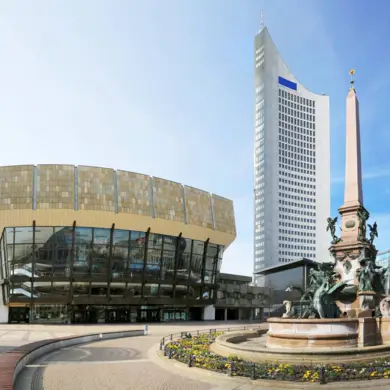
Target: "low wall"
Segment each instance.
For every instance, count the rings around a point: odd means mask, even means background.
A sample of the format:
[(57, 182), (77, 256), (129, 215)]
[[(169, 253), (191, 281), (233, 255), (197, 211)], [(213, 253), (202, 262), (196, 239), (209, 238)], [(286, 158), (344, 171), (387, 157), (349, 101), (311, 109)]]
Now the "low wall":
[(269, 329), (267, 336), (267, 342), (266, 347), (270, 349), (292, 349), (297, 348), (301, 349), (336, 348), (346, 348), (357, 347), (358, 343), (358, 334), (359, 324), (358, 319), (343, 318), (325, 319), (303, 319), (272, 318), (268, 319)]
[(124, 331), (104, 333), (93, 334), (54, 339), (40, 341), (24, 345), (7, 352), (0, 354), (0, 389), (5, 390), (12, 390), (16, 379), (19, 373), (23, 370), (25, 366), (30, 364), (38, 358), (55, 350), (76, 345), (98, 341), (138, 336), (144, 336), (144, 330), (131, 330), (129, 331)]

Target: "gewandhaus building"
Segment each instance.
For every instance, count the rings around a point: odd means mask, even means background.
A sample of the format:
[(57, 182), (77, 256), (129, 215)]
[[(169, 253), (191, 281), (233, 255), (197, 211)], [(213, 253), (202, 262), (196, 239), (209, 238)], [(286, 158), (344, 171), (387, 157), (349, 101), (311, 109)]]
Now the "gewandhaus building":
[(67, 165), (22, 165), (0, 167), (0, 229), (2, 233), (0, 244), (1, 261), (0, 274), (0, 322), (61, 323), (91, 323), (142, 322), (214, 319), (217, 282), (224, 250), (234, 241), (236, 234), (233, 204), (231, 200), (171, 181), (136, 173), (105, 168)]

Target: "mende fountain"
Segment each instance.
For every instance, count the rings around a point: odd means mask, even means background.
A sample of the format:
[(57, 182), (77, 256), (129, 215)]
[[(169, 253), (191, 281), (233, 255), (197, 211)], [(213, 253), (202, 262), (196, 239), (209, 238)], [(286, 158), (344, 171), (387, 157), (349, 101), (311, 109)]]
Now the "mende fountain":
[(353, 79), (354, 71), (350, 70), (351, 82), (346, 105), (346, 158), (344, 204), (339, 208), (341, 219), (341, 237), (336, 236), (336, 226), (338, 218), (327, 218), (327, 229), (331, 236), (330, 254), (333, 261), (320, 263), (310, 271), (310, 279), (308, 287), (303, 293), (300, 304), (295, 306), (290, 302), (285, 302), (286, 312), (282, 318), (268, 318), (269, 329), (267, 333), (256, 331), (230, 333), (219, 336), (211, 348), (215, 353), (227, 356), (233, 354), (246, 360), (257, 362), (262, 361), (295, 362), (299, 361), (326, 362), (364, 360), (390, 356), (390, 297), (386, 296), (384, 287), (388, 269), (380, 267), (376, 264), (377, 249), (373, 243), (378, 235), (377, 223), (368, 224), (369, 214), (363, 204), (360, 139), (359, 107)]

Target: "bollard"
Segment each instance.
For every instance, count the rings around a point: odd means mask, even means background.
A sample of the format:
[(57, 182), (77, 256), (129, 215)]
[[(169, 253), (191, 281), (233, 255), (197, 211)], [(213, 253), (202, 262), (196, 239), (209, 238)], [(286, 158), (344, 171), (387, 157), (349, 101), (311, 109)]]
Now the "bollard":
[(199, 336), (199, 330), (197, 330), (197, 336)]
[(188, 367), (192, 367), (192, 355), (190, 354), (189, 356)]
[(170, 339), (172, 342), (173, 336), (173, 334), (170, 335)]
[(320, 369), (319, 376), (321, 386), (322, 384), (326, 384), (325, 373), (325, 369), (326, 368), (322, 367)]
[(252, 367), (251, 378), (251, 380), (255, 380), (256, 378), (256, 364), (254, 363)]
[(148, 335), (148, 325), (144, 325), (144, 335)]
[(164, 354), (164, 357), (167, 356), (167, 347), (165, 346), (163, 350)]
[(160, 340), (160, 344), (159, 349), (161, 352), (163, 344), (162, 340)]

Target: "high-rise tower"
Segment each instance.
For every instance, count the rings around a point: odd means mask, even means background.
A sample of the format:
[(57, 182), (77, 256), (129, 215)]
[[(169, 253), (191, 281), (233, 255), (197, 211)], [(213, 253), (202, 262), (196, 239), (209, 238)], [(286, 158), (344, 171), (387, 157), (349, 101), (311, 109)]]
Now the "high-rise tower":
[[(304, 258), (320, 261), (327, 260), (326, 255), (329, 244), (329, 239), (326, 229), (326, 221), (330, 211), (330, 156), (329, 133), (329, 97), (311, 92), (300, 84), (284, 63), (274, 44), (266, 27), (263, 27), (255, 38), (254, 50), (255, 96), (254, 179), (254, 205), (255, 209), (254, 232), (254, 272), (273, 266)], [(275, 278), (266, 282), (263, 276), (254, 275), (254, 279), (257, 284), (278, 289), (284, 288), (284, 284), (290, 282)]]

